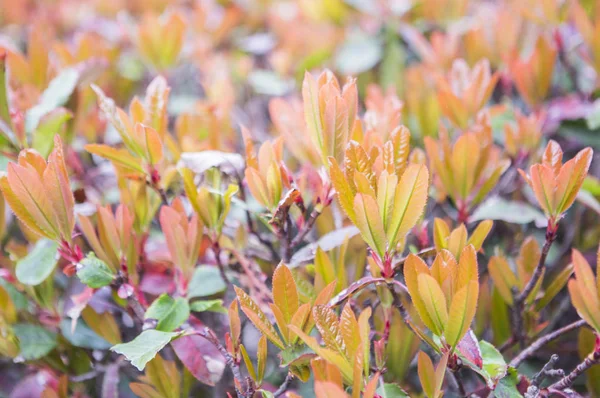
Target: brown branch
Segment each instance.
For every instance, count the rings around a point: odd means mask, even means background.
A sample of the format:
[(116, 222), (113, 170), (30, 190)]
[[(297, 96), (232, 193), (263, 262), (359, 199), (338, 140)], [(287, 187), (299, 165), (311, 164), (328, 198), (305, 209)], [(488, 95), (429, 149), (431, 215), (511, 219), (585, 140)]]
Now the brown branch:
[(535, 353), (539, 349), (550, 342), (556, 339), (564, 334), (581, 327), (587, 323), (583, 320), (580, 320), (565, 326), (557, 330), (542, 337), (535, 341), (518, 355), (512, 359), (509, 365), (512, 367), (516, 368), (526, 359)]
[(292, 373), (288, 373), (284, 381), (280, 386), (273, 394), (275, 398), (279, 397), (284, 394), (287, 390), (289, 386), (289, 385), (293, 379), (293, 377)]
[(594, 365), (600, 362), (600, 350), (596, 350), (588, 355), (583, 362), (578, 365), (571, 373), (549, 387), (548, 386), (549, 391), (556, 390), (560, 391), (570, 387), (573, 383), (576, 378), (578, 377), (588, 369)]
[[(273, 246), (272, 242), (262, 237), (258, 230), (257, 226), (252, 217), (250, 210), (246, 207), (245, 211), (246, 215), (246, 219), (248, 227), (249, 232), (257, 238), (270, 252), (273, 259), (277, 259), (278, 255)], [(243, 183), (243, 178), (238, 175), (237, 178), (239, 187), (240, 199), (245, 203), (247, 202), (246, 198), (246, 194)]]
[[(205, 327), (203, 331), (194, 331), (193, 333), (199, 335), (207, 340), (216, 347), (224, 358), (228, 367), (229, 367), (233, 374), (235, 380), (241, 385), (244, 379), (242, 378), (239, 366), (236, 362), (232, 356), (227, 350), (219, 341), (215, 333), (209, 328)], [(236, 384), (235, 386), (236, 392), (239, 398), (249, 398), (245, 391), (240, 391)]]
[(308, 219), (302, 229), (294, 238), (291, 242), (290, 245), (291, 248), (294, 248), (302, 242), (306, 236), (312, 229), (317, 219), (321, 213), (316, 207), (311, 213)]
[(512, 323), (514, 339), (519, 342), (521, 349), (525, 349), (525, 337), (523, 321), (523, 314), (525, 310), (525, 302), (537, 284), (543, 273), (545, 266), (547, 256), (552, 245), (556, 237), (557, 226), (553, 224), (549, 221), (546, 231), (546, 237), (539, 261), (532, 276), (522, 291), (515, 294), (512, 311), (513, 325)]

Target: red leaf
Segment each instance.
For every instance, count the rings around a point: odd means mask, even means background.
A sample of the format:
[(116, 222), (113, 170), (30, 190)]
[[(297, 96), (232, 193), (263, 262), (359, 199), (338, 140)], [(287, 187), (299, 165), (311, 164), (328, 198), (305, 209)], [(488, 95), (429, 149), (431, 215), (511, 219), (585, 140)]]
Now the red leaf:
[(213, 386), (220, 380), (226, 365), (224, 359), (218, 350), (209, 342), (201, 336), (193, 335), (191, 336), (184, 336), (173, 341), (171, 344), (174, 349), (176, 354), (185, 366), (192, 374), (195, 378), (206, 385)]

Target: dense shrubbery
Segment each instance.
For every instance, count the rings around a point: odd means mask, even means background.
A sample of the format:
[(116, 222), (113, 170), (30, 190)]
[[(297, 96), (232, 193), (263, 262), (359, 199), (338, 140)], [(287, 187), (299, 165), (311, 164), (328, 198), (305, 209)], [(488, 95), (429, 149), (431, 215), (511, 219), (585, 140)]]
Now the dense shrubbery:
[(257, 1), (89, 1), (0, 0), (0, 216), (0, 396), (22, 397), (342, 397), (467, 396), (490, 397), (600, 396), (600, 277), (593, 275), (600, 234), (600, 170), (591, 148), (600, 146), (600, 4), (594, 1), (343, 0)]

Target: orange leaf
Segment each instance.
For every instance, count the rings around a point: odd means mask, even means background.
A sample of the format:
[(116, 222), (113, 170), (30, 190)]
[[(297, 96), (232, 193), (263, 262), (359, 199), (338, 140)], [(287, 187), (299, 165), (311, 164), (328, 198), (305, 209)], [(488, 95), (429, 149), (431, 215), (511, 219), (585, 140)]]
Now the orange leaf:
[(273, 297), (274, 303), (278, 306), (282, 313), (286, 325), (290, 323), (293, 316), (297, 311), (299, 306), (299, 298), (295, 280), (290, 270), (285, 264), (281, 263), (276, 269), (273, 275), (272, 285)]
[(358, 321), (350, 305), (347, 303), (344, 307), (341, 314), (339, 322), (339, 328), (349, 356), (349, 358), (354, 358), (361, 343), (361, 339)]
[(430, 275), (430, 270), (422, 259), (413, 254), (410, 253), (404, 264), (404, 272), (405, 280), (410, 296), (419, 316), (423, 322), (429, 329), (433, 330), (435, 326), (434, 322), (428, 311), (422, 298), (419, 292), (418, 280), (418, 276), (422, 274)]
[(277, 334), (277, 333), (273, 326), (262, 311), (250, 296), (241, 289), (236, 286), (234, 286), (242, 310), (258, 330), (262, 333), (275, 345), (280, 349), (284, 351), (285, 346)]
[(351, 358), (346, 342), (339, 323), (338, 317), (330, 307), (323, 305), (318, 305), (313, 308), (313, 314), (316, 324), (317, 329), (318, 329), (327, 348), (334, 350), (348, 360)]

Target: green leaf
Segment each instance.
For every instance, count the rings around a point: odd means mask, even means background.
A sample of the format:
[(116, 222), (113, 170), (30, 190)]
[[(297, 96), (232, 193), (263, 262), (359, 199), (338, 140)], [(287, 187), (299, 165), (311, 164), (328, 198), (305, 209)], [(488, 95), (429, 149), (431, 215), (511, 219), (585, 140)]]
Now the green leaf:
[(260, 390), (257, 392), (260, 392), (262, 398), (274, 398), (274, 394), (271, 392), (264, 390)]
[(17, 324), (13, 326), (13, 331), (19, 340), (20, 354), (25, 360), (35, 360), (43, 357), (52, 351), (57, 345), (57, 338), (56, 334), (37, 325), (29, 324)]
[(359, 229), (354, 226), (348, 226), (342, 228), (336, 229), (324, 235), (316, 242), (310, 244), (297, 251), (292, 257), (289, 264), (287, 264), (290, 269), (295, 268), (304, 263), (314, 260), (317, 248), (320, 247), (325, 253), (342, 245), (347, 239), (349, 240), (359, 233)]
[(32, 138), (32, 147), (38, 151), (43, 157), (47, 157), (53, 148), (55, 134), (59, 133), (64, 123), (72, 119), (73, 115), (70, 111), (61, 107), (50, 112), (41, 118)]
[(294, 81), (283, 77), (273, 71), (257, 69), (251, 72), (248, 76), (247, 80), (250, 85), (257, 94), (269, 95), (270, 96), (282, 96), (288, 93), (294, 86)]
[(180, 335), (182, 333), (166, 332), (155, 330), (145, 330), (133, 340), (127, 343), (119, 344), (112, 347), (111, 351), (124, 355), (138, 370), (143, 371), (147, 363), (155, 357), (158, 352), (162, 349), (174, 338)]
[(77, 347), (100, 350), (105, 350), (110, 348), (111, 344), (92, 330), (79, 318), (73, 331), (72, 326), (72, 322), (68, 319), (64, 319), (60, 325), (62, 335), (73, 345)]
[(477, 208), (469, 219), (471, 221), (479, 221), (488, 219), (493, 220), (498, 220), (516, 224), (527, 224), (533, 222), (539, 227), (547, 225), (547, 221), (543, 213), (531, 206), (522, 202), (510, 201), (497, 197), (493, 197), (484, 202)]
[(227, 286), (225, 282), (222, 278), (217, 267), (209, 266), (199, 266), (195, 271), (190, 282), (188, 289), (188, 298), (210, 296), (224, 291)]
[(145, 319), (156, 319), (158, 322), (156, 329), (160, 331), (170, 332), (180, 326), (189, 318), (190, 310), (187, 300), (181, 297), (174, 299), (166, 294), (163, 294), (155, 300), (147, 310), (145, 314)]
[(370, 69), (374, 66), (381, 60), (383, 53), (383, 48), (382, 43), (378, 38), (360, 32), (349, 35), (346, 41), (341, 47), (335, 57), (335, 66), (342, 75), (357, 75)]
[(81, 281), (83, 283), (92, 288), (98, 288), (109, 285), (113, 281), (115, 276), (110, 268), (101, 260), (96, 257), (94, 253), (89, 253), (86, 258), (81, 261), (78, 267), (77, 275)]
[(517, 371), (513, 368), (508, 368), (508, 374), (500, 380), (493, 392), (493, 397), (498, 398), (518, 398), (523, 397), (519, 392), (517, 388), (518, 380), (518, 376)]
[(379, 395), (383, 398), (400, 398), (409, 397), (409, 395), (403, 390), (398, 385), (390, 383), (385, 383), (382, 385), (380, 384), (376, 391), (378, 395)]
[(14, 304), (17, 310), (23, 310), (27, 309), (29, 303), (27, 297), (22, 293), (13, 285), (8, 282), (4, 279), (0, 277), (0, 286), (6, 290), (9, 295), (11, 300)]
[(487, 342), (482, 340), (479, 344), (483, 361), (483, 368), (489, 375), (493, 379), (497, 380), (504, 377), (507, 371), (507, 365), (501, 353), (491, 344)]
[(47, 239), (39, 239), (36, 243), (32, 251), (25, 257), (19, 260), (16, 265), (16, 276), (20, 283), (34, 286), (40, 284), (50, 276), (55, 268), (57, 263), (57, 254), (58, 244)]
[(591, 110), (587, 115), (585, 119), (588, 129), (593, 130), (599, 129), (600, 127), (600, 100), (596, 100), (593, 104), (593, 106)]
[(38, 125), (43, 116), (66, 103), (75, 89), (78, 83), (81, 74), (74, 68), (70, 68), (64, 70), (53, 79), (40, 97), (39, 103), (27, 111), (25, 118), (25, 126), (26, 132), (31, 133)]
[(198, 312), (204, 312), (206, 311), (227, 314), (227, 309), (223, 307), (223, 299), (215, 299), (213, 300), (200, 300), (190, 303), (190, 307), (191, 311)]

